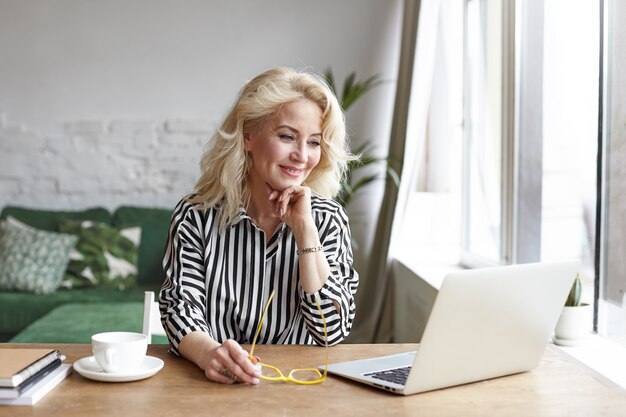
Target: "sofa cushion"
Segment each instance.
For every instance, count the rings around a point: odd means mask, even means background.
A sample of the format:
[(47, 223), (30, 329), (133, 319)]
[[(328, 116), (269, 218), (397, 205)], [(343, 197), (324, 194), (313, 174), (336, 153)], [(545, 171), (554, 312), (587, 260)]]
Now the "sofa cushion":
[[(70, 303), (58, 307), (34, 322), (9, 341), (13, 343), (80, 343), (89, 344), (92, 335), (102, 332), (117, 331), (142, 332), (143, 302), (116, 302), (114, 303)], [(152, 343), (167, 343), (167, 339), (163, 337), (153, 337)], [(80, 320), (75, 319), (80, 316)]]
[(106, 288), (114, 288), (122, 290), (134, 287), (136, 283), (138, 270), (137, 265), (138, 251), (141, 234), (141, 228), (137, 226), (118, 228), (103, 223), (88, 221), (67, 220), (61, 222), (59, 228), (61, 232), (72, 234), (80, 238), (71, 253), (70, 260), (63, 283), (65, 288), (75, 288), (85, 286), (98, 286)]
[(76, 236), (39, 230), (26, 225), (9, 216), (6, 220), (0, 221), (0, 290), (7, 291), (15, 290), (33, 292), (39, 294), (49, 294), (55, 291), (60, 284), (69, 260), (69, 254), (78, 240)]
[(110, 331), (124, 331), (141, 332), (142, 308), (142, 302), (117, 302), (113, 303), (73, 303), (65, 304), (54, 309), (44, 316), (32, 323), (9, 341), (15, 343), (84, 343), (89, 344), (91, 335), (101, 332)]
[(7, 336), (16, 334), (34, 321), (42, 317), (56, 307), (70, 303), (87, 303), (136, 302), (143, 302), (144, 290), (159, 291), (154, 287), (145, 287), (124, 291), (91, 287), (70, 290), (60, 289), (50, 295), (43, 295), (21, 292), (0, 292), (0, 334)]
[(50, 231), (58, 231), (59, 221), (68, 219), (77, 220), (90, 220), (112, 225), (112, 217), (108, 210), (101, 208), (95, 208), (78, 211), (55, 211), (34, 209), (12, 206), (6, 206), (0, 214), (0, 218), (4, 219), (10, 215), (20, 221), (38, 229)]
[(142, 232), (141, 243), (138, 255), (138, 283), (144, 285), (161, 285), (165, 276), (162, 267), (162, 262), (169, 224), (172, 213), (171, 209), (146, 208), (126, 206), (122, 206), (117, 209), (113, 216), (113, 224), (118, 227), (137, 225), (141, 227)]

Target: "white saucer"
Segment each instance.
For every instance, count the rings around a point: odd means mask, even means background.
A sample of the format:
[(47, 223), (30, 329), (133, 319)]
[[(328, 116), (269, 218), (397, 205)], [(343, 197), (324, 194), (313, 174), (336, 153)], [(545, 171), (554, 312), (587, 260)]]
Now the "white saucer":
[(107, 373), (103, 371), (93, 356), (89, 356), (74, 362), (73, 367), (79, 374), (86, 378), (99, 381), (110, 382), (126, 382), (144, 379), (154, 375), (164, 366), (164, 362), (160, 359), (149, 356), (145, 357), (140, 367), (131, 372), (117, 373)]

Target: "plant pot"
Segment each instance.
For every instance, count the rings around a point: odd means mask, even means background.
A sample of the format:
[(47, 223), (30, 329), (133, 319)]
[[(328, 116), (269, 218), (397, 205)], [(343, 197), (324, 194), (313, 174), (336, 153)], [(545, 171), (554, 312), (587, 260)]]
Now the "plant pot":
[(563, 346), (576, 346), (584, 343), (591, 333), (593, 309), (591, 305), (584, 303), (579, 306), (565, 306), (562, 312), (555, 328), (555, 335), (554, 340), (555, 344)]

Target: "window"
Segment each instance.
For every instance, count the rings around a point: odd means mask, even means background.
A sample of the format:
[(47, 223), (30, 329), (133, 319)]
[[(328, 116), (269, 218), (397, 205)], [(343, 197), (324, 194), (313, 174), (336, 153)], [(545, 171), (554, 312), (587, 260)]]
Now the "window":
[(581, 276), (584, 281), (583, 301), (593, 304), (594, 292), (594, 245), (596, 222), (596, 185), (598, 126), (600, 34), (599, 23), (599, 1), (581, 1), (567, 2), (551, 0), (545, 2), (544, 17), (544, 63), (543, 112), (544, 116), (543, 133), (543, 176), (541, 242), (541, 260), (580, 258), (582, 262)]
[[(599, 334), (626, 346), (626, 277), (625, 273), (626, 223), (623, 215), (626, 186), (623, 144), (626, 140), (621, 109), (625, 107), (623, 95), (613, 93), (626, 90), (626, 82), (615, 74), (626, 52), (624, 36), (612, 36), (620, 16), (608, 12), (614, 3), (609, 0), (522, 2), (499, 2), (488, 0), (466, 0), (466, 16), (465, 123), (462, 264), (469, 266), (579, 258), (582, 262), (583, 302), (597, 303), (596, 326)], [(597, 194), (597, 172), (599, 162), (603, 173), (601, 193), (603, 211), (596, 214)], [(601, 235), (596, 240), (596, 226), (599, 214), (601, 221)], [(599, 106), (602, 101), (604, 109), (603, 120), (599, 123)], [(598, 152), (599, 131), (603, 142), (603, 153)], [(599, 278), (594, 265), (597, 255)], [(604, 52), (604, 67), (599, 65)], [(498, 36), (503, 42), (493, 41)]]
[(601, 197), (603, 210), (600, 214), (601, 222), (600, 235), (598, 240), (600, 248), (599, 258), (598, 307), (598, 327), (599, 333), (626, 346), (626, 263), (626, 218), (624, 214), (626, 187), (625, 155), (626, 131), (624, 127), (626, 100), (626, 81), (623, 76), (623, 64), (626, 58), (626, 39), (623, 35), (623, 22), (626, 17), (626, 9), (623, 2), (604, 0), (603, 5), (603, 41), (602, 102), (603, 106), (601, 167), (602, 177)]
[[(409, 213), (413, 224), (404, 224), (400, 247), (419, 239), (419, 252), (429, 262), (450, 261), (453, 245), (459, 249), (457, 260), (463, 267), (581, 258), (584, 283), (583, 301), (592, 303), (594, 299), (594, 275), (597, 181), (600, 57), (600, 0), (526, 2), (493, 0), (459, 0), (442, 2), (427, 136), (415, 192), (409, 199)], [(615, 248), (626, 248), (626, 227), (620, 219), (620, 196), (626, 195), (626, 175), (620, 174), (624, 165), (615, 154), (608, 154), (607, 164), (605, 228), (609, 228), (608, 239), (621, 245), (604, 252), (605, 279), (601, 285), (600, 332), (625, 335), (626, 310), (622, 307), (626, 288), (623, 251)], [(622, 136), (607, 142), (609, 147), (626, 142)], [(460, 16), (465, 21), (461, 26), (454, 16)], [(619, 120), (604, 121), (617, 127)], [(626, 86), (613, 86), (623, 92)]]
[(538, 2), (504, 2), (485, 0), (468, 0), (466, 15), (466, 113), (463, 226), (463, 262), (469, 266), (576, 258), (583, 259), (587, 301), (593, 299), (593, 241), (595, 225), (595, 176), (597, 156), (597, 119), (599, 59), (599, 5), (597, 1), (564, 2), (555, 0)]

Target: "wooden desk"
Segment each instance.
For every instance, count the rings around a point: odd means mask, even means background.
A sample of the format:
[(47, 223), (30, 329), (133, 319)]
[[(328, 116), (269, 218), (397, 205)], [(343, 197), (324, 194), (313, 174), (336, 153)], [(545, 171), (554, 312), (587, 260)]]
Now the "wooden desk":
[[(174, 416), (188, 417), (209, 416), (385, 416), (558, 416), (624, 416), (626, 412), (626, 393), (616, 388), (606, 386), (595, 380), (587, 371), (569, 362), (549, 347), (539, 367), (530, 372), (407, 397), (392, 394), (332, 376), (323, 384), (310, 386), (262, 381), (257, 387), (239, 385), (227, 386), (208, 382), (201, 371), (188, 361), (170, 356), (163, 345), (150, 345), (148, 354), (163, 359), (166, 365), (158, 374), (146, 380), (123, 383), (98, 382), (83, 378), (76, 371), (33, 407), (0, 406), (0, 416), (18, 417), (23, 416), (69, 417), (78, 416)], [(323, 363), (324, 350), (318, 347), (304, 346), (258, 346), (257, 352), (265, 362), (275, 365), (284, 370)], [(349, 345), (345, 344), (330, 348), (329, 355), (331, 362), (415, 350), (416, 344)], [(0, 348), (13, 347), (55, 347), (66, 355), (68, 364), (91, 354), (89, 345), (34, 345), (0, 344)]]

